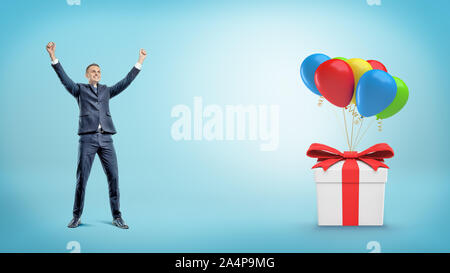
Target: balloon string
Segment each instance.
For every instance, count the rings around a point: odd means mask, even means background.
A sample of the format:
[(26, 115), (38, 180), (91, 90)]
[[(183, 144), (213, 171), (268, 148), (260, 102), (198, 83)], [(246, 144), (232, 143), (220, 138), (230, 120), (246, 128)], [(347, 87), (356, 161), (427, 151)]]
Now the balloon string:
[(355, 124), (359, 123), (362, 120), (358, 112), (357, 113), (357, 109), (356, 105), (353, 105), (352, 112), (353, 116), (358, 119), (355, 122)]
[(347, 142), (347, 143), (350, 150), (350, 145), (348, 133), (347, 124), (345, 115), (345, 111), (343, 107), (342, 110), (344, 122), (345, 129)]
[(363, 126), (363, 121), (365, 120), (360, 117), (359, 119), (361, 119), (360, 124), (358, 125), (360, 125), (355, 138), (355, 145), (354, 149), (356, 150), (357, 146), (356, 143), (357, 145), (358, 138), (360, 135), (361, 129)]
[(351, 120), (352, 126), (351, 132), (350, 147), (350, 151), (354, 150), (353, 149), (354, 140), (353, 135), (354, 137), (353, 131), (354, 133), (355, 116), (355, 105), (350, 104), (349, 108), (348, 106), (348, 111), (352, 116), (352, 122)]
[(353, 131), (354, 127), (354, 115), (352, 115), (352, 121), (351, 136), (350, 147), (350, 151), (352, 151), (353, 145), (353, 133), (354, 129)]
[(353, 126), (356, 125), (361, 124), (362, 121), (362, 117), (358, 114), (356, 105), (355, 104), (351, 104), (349, 108), (349, 113), (351, 113), (353, 117), (352, 120), (352, 125), (351, 142), (351, 146), (350, 151), (356, 150), (356, 144), (355, 146), (361, 127), (361, 125), (359, 127), (357, 135), (356, 135), (354, 139), (353, 128), (354, 130)]
[(322, 106), (324, 97), (322, 96), (320, 96), (318, 100), (318, 106), (321, 107)]
[(382, 119), (381, 119), (379, 120), (378, 121), (378, 131), (380, 131), (381, 133), (382, 129)]
[(368, 130), (374, 122), (376, 120), (374, 119), (373, 119), (366, 128), (365, 130), (356, 144), (357, 147), (365, 135)]

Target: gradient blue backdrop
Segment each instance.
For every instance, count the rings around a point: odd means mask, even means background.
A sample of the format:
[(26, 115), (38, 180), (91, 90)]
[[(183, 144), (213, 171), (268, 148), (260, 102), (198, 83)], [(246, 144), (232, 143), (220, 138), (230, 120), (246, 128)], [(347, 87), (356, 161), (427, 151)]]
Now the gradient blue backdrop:
[[(365, 0), (337, 1), (105, 1), (81, 0), (81, 6), (69, 6), (65, 0), (52, 1), (3, 1), (0, 13), (0, 126), (0, 228), (0, 252), (67, 252), (66, 242), (79, 241), (82, 252), (366, 252), (367, 241), (379, 241), (383, 252), (450, 252), (450, 189), (448, 169), (449, 131), (448, 87), (449, 37), (448, 1), (406, 1), (381, 0), (381, 6), (369, 6)], [(385, 227), (317, 227), (316, 195), (311, 168), (315, 161), (304, 155), (311, 142), (320, 142), (344, 149), (346, 144), (341, 125), (337, 123), (330, 107), (317, 108), (317, 98), (302, 83), (298, 73), (301, 61), (313, 52), (322, 52), (331, 56), (356, 57), (382, 60), (392, 74), (402, 78), (410, 88), (410, 101), (399, 114), (385, 121), (381, 134), (372, 126), (360, 149), (379, 142), (388, 142), (397, 154), (387, 162), (391, 168), (386, 188)], [(125, 231), (111, 226), (106, 179), (97, 157), (87, 187), (84, 226), (77, 229), (65, 228), (71, 217), (74, 192), (78, 137), (76, 133), (78, 113), (76, 101), (64, 90), (51, 67), (45, 45), (50, 41), (56, 42), (56, 55), (74, 81), (85, 82), (83, 71), (87, 64), (97, 61), (102, 67), (103, 83), (112, 84), (123, 77), (137, 60), (139, 48), (146, 48), (149, 55), (139, 76), (125, 92), (111, 101), (111, 110), (118, 132), (114, 139), (118, 155), (123, 216), (132, 229)], [(193, 105), (193, 96), (202, 96), (204, 104), (280, 104), (280, 143), (277, 151), (261, 152), (257, 141), (175, 142), (170, 136), (172, 106), (179, 104)]]

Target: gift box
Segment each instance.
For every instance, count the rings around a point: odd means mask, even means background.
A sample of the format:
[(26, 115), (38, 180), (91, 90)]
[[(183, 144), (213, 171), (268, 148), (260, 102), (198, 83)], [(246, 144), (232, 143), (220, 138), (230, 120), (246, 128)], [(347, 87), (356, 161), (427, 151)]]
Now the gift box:
[(383, 162), (385, 158), (391, 158), (394, 154), (392, 148), (386, 143), (377, 144), (359, 153), (354, 151), (347, 152), (343, 152), (322, 144), (314, 143), (310, 147), (307, 153), (308, 156), (319, 159), (317, 164), (313, 166), (317, 191), (318, 225), (345, 226), (356, 226), (360, 225), (379, 226), (383, 225), (385, 184), (387, 182), (388, 166)]

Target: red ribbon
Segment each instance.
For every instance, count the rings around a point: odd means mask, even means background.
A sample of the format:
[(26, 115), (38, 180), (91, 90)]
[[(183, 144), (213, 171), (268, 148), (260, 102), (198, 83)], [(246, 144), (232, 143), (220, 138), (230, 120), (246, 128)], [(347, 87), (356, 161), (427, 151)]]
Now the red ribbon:
[(394, 156), (393, 150), (388, 144), (384, 143), (377, 144), (361, 152), (351, 151), (346, 151), (343, 153), (338, 150), (326, 145), (317, 143), (312, 143), (307, 152), (307, 156), (317, 158), (318, 162), (311, 168), (317, 168), (321, 167), (325, 171), (337, 162), (344, 160), (342, 171), (342, 197), (343, 219), (343, 225), (345, 226), (358, 225), (359, 199), (359, 168), (357, 162), (359, 160), (364, 162), (377, 171), (379, 167), (390, 168), (385, 164), (383, 162), (385, 158), (390, 158)]

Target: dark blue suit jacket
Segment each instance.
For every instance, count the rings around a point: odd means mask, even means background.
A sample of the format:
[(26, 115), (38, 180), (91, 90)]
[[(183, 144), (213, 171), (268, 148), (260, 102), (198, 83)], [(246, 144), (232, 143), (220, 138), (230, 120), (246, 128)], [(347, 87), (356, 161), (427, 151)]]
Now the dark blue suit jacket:
[(100, 123), (103, 130), (108, 133), (115, 134), (116, 132), (111, 116), (109, 105), (109, 100), (120, 93), (128, 87), (140, 71), (140, 70), (133, 66), (133, 67), (126, 77), (114, 85), (110, 87), (101, 84), (97, 84), (97, 88), (98, 92), (96, 93), (90, 84), (76, 83), (71, 80), (65, 72), (60, 63), (52, 65), (62, 83), (69, 93), (73, 95), (77, 100), (80, 109), (78, 135), (96, 132)]

